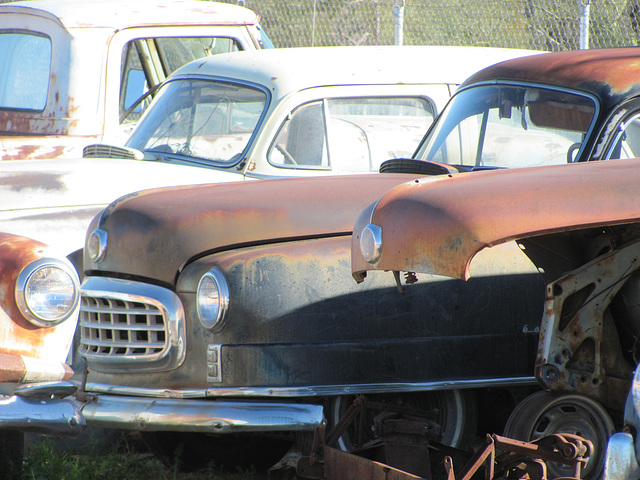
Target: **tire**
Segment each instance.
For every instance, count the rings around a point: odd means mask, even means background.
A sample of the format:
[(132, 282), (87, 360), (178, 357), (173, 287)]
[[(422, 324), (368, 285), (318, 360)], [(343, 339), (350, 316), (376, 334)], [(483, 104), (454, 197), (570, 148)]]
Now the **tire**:
[(143, 432), (142, 436), (150, 451), (166, 465), (172, 467), (176, 466), (180, 472), (194, 472), (202, 469), (212, 462), (220, 470), (235, 471), (239, 468), (255, 467), (258, 471), (266, 470), (280, 460), (287, 452), (294, 442), (294, 438), (272, 437), (265, 435), (220, 435), (216, 436), (189, 432)]
[(10, 430), (0, 430), (0, 480), (17, 480), (21, 478), (22, 466), (24, 455), (24, 435), (22, 432)]
[[(422, 410), (438, 409), (439, 415), (436, 421), (443, 429), (442, 444), (465, 450), (471, 448), (477, 432), (478, 415), (475, 397), (471, 391), (463, 390), (448, 390), (446, 391), (422, 392), (399, 394), (389, 394), (367, 395), (366, 398), (376, 402), (392, 403)], [(328, 429), (334, 426), (352, 403), (354, 397), (350, 396), (334, 397), (330, 402), (327, 417)], [(339, 438), (337, 448), (347, 451), (353, 446), (352, 438), (355, 433), (351, 428), (343, 436)]]
[[(602, 476), (608, 439), (615, 431), (613, 423), (609, 415), (603, 407), (597, 402), (581, 395), (570, 394), (560, 395), (542, 391), (531, 395), (518, 404), (509, 418), (505, 427), (504, 435), (517, 440), (530, 441), (556, 433), (567, 433), (579, 435), (593, 443), (594, 453), (582, 472), (582, 478), (586, 480), (597, 480)], [(573, 476), (573, 468), (553, 463), (547, 465), (549, 478)]]

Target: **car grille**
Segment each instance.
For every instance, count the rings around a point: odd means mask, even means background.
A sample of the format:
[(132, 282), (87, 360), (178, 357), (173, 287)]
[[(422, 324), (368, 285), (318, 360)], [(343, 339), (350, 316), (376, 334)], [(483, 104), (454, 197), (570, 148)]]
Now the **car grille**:
[(143, 283), (103, 277), (87, 277), (83, 283), (79, 325), (80, 329), (80, 342), (79, 353), (86, 358), (90, 368), (107, 372), (130, 371), (131, 365), (135, 364), (135, 371), (156, 371), (176, 368), (184, 360), (186, 341), (184, 311), (179, 297), (173, 292), (164, 288)]
[(83, 296), (81, 307), (81, 322), (82, 336), (81, 353), (86, 355), (115, 356), (139, 356), (161, 354), (167, 347), (167, 329), (161, 309), (153, 305), (116, 299)]
[(102, 144), (92, 144), (83, 148), (83, 158), (108, 158), (141, 159), (144, 155), (135, 150), (123, 147), (114, 146)]

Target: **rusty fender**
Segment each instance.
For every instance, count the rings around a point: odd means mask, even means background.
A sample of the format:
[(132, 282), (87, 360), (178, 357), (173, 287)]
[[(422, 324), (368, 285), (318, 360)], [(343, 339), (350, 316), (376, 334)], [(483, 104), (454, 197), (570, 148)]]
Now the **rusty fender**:
[(46, 245), (24, 237), (0, 233), (0, 382), (24, 382), (66, 380), (74, 373), (64, 362), (75, 330), (76, 318), (70, 319), (57, 326), (44, 328), (36, 326), (25, 318), (18, 307), (15, 294), (15, 289), (18, 276), (24, 267), (37, 260), (50, 257), (51, 253)]

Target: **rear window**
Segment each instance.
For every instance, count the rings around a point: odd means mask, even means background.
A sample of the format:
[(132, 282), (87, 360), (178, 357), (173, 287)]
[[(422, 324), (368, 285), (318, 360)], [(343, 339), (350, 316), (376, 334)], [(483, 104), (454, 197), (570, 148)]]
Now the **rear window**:
[(26, 32), (6, 31), (0, 31), (0, 108), (42, 111), (46, 106), (49, 84), (52, 51), (51, 40), (47, 37)]

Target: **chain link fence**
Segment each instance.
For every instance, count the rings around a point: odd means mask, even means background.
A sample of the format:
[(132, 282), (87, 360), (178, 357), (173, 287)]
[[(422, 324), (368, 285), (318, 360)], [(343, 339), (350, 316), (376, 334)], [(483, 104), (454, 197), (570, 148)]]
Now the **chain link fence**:
[[(551, 51), (638, 45), (640, 41), (640, 0), (217, 0), (227, 3), (239, 3), (261, 14), (261, 22), (276, 47), (283, 47), (354, 45), (454, 45), (523, 48)], [(12, 0), (0, 0), (1, 4)]]
[[(640, 38), (640, 0), (394, 0), (241, 0), (240, 3), (260, 14), (262, 23), (276, 47), (322, 46), (327, 45), (456, 45), (522, 48), (551, 51), (637, 45)], [(235, 0), (222, 0), (237, 4)]]

